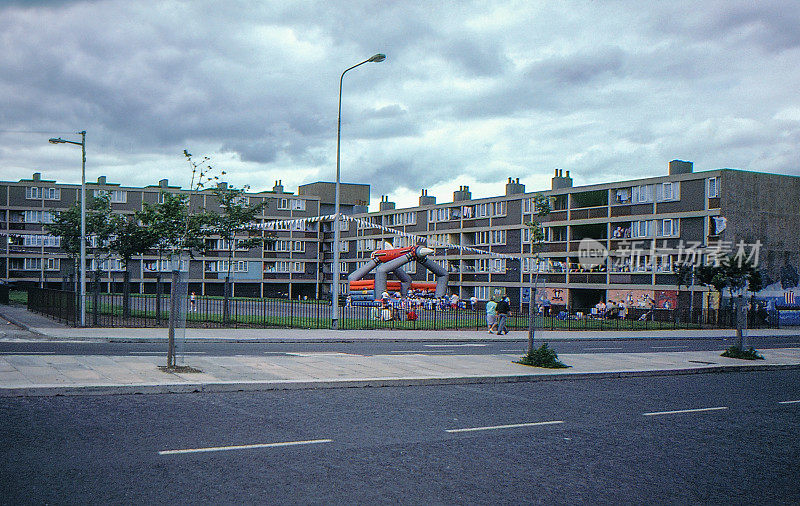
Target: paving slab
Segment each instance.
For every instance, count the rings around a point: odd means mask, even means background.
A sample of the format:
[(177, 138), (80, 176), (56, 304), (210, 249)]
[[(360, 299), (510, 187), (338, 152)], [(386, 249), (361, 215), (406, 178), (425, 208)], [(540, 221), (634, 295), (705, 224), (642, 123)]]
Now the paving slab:
[[(688, 374), (728, 371), (744, 371), (800, 367), (800, 348), (763, 350), (764, 361), (745, 361), (721, 357), (719, 351), (639, 353), (565, 354), (559, 358), (571, 368), (556, 370), (529, 367), (513, 362), (520, 356), (512, 354), (484, 355), (381, 355), (369, 356), (347, 355), (282, 356), (192, 357), (187, 363), (202, 373), (169, 373), (158, 368), (163, 358), (148, 356), (125, 357), (77, 356), (67, 359), (50, 355), (0, 356), (0, 395), (85, 395), (130, 393), (203, 392), (245, 390), (265, 390), (303, 388), (335, 388), (339, 387), (535, 381), (647, 375)], [(66, 372), (64, 364), (78, 365)]]

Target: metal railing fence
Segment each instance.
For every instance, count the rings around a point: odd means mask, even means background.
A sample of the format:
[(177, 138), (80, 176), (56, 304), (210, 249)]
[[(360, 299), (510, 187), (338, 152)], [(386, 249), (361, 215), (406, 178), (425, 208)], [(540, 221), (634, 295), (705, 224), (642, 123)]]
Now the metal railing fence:
[[(186, 327), (227, 328), (289, 328), (330, 329), (331, 301), (248, 298), (228, 298), (196, 295), (194, 301), (188, 300), (186, 310)], [(733, 313), (730, 309), (662, 309), (628, 308), (624, 315), (593, 315), (591, 309), (563, 311), (553, 314), (543, 308), (536, 317), (535, 328), (546, 330), (634, 330), (735, 328)], [(406, 301), (385, 307), (341, 306), (339, 326), (344, 330), (394, 329), (447, 330), (487, 330), (487, 318), (483, 308), (453, 308), (430, 302), (412, 304)], [(132, 294), (126, 299), (123, 295), (93, 292), (86, 296), (86, 325), (98, 327), (167, 327), (169, 319), (169, 295)], [(28, 309), (76, 327), (79, 322), (79, 298), (74, 292), (30, 287), (28, 291)], [(506, 326), (512, 330), (528, 329), (527, 306), (523, 305), (521, 313), (511, 313)], [(777, 327), (777, 319), (752, 312), (748, 324), (749, 328)]]

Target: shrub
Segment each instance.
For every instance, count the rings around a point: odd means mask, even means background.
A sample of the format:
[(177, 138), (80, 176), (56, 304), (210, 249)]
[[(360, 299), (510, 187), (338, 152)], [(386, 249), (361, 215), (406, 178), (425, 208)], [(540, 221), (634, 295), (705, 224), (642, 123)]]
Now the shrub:
[(738, 346), (734, 345), (726, 349), (720, 356), (731, 358), (749, 360), (764, 360), (763, 356), (757, 353), (757, 352), (752, 346), (747, 349), (743, 349)]
[(570, 367), (559, 361), (556, 351), (548, 347), (548, 343), (544, 343), (541, 347), (535, 349), (521, 358), (517, 363), (530, 366), (557, 369)]

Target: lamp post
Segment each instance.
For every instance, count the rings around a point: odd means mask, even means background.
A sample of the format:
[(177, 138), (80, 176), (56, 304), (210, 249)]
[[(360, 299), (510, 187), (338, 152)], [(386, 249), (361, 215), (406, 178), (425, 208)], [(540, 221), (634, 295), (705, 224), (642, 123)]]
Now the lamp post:
[(80, 326), (85, 327), (85, 307), (86, 285), (86, 208), (85, 179), (85, 165), (86, 161), (85, 140), (86, 131), (76, 132), (81, 135), (81, 142), (67, 140), (60, 138), (52, 138), (48, 141), (53, 144), (67, 143), (81, 146), (82, 152), (81, 191), (81, 219), (80, 262)]
[(341, 132), (341, 118), (342, 86), (344, 75), (349, 71), (359, 66), (369, 62), (381, 62), (385, 60), (386, 56), (379, 53), (345, 70), (340, 77), (338, 111), (337, 140), (335, 192), (334, 227), (334, 241), (333, 250), (334, 254), (333, 271), (332, 303), (331, 324), (332, 329), (338, 330), (339, 310), (339, 301), (340, 253), (340, 226), (339, 222), (340, 206), (340, 154)]

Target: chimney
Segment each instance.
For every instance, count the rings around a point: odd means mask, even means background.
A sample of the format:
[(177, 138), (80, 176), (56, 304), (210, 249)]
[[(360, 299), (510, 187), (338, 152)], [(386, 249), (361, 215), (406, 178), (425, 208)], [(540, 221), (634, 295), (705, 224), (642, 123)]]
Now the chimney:
[(168, 179), (162, 179), (160, 180), (159, 181), (159, 187), (162, 188), (167, 188), (169, 185)]
[(552, 179), (552, 190), (556, 190), (565, 188), (569, 188), (573, 186), (573, 181), (570, 175), (568, 170), (565, 177), (562, 169), (555, 169), (555, 175)]
[(227, 190), (228, 186), (228, 183), (226, 182), (222, 182), (222, 181), (217, 183), (217, 188), (224, 190)]
[(106, 176), (99, 176), (97, 179), (97, 184), (100, 185), (106, 185)]
[(37, 173), (33, 173), (32, 178), (33, 181), (40, 181), (41, 179), (41, 173), (39, 172), (35, 172)]
[(519, 183), (519, 178), (513, 179), (509, 177), (506, 186), (506, 195), (512, 195), (521, 194), (525, 193), (525, 185)]
[(693, 162), (689, 161), (675, 160), (671, 160), (669, 163), (669, 175), (686, 174), (693, 172)]
[(379, 211), (391, 210), (395, 209), (395, 203), (388, 200), (388, 196), (381, 196), (381, 200), (379, 209), (381, 210)]
[(471, 199), (471, 193), (468, 186), (460, 186), (458, 191), (454, 191), (453, 196), (453, 202), (457, 202), (469, 200)]
[(419, 206), (432, 205), (436, 205), (436, 196), (429, 196), (427, 190), (423, 189), (419, 198)]
[(284, 188), (282, 184), (282, 180), (276, 180), (274, 185), (273, 188), (273, 193), (284, 193)]

